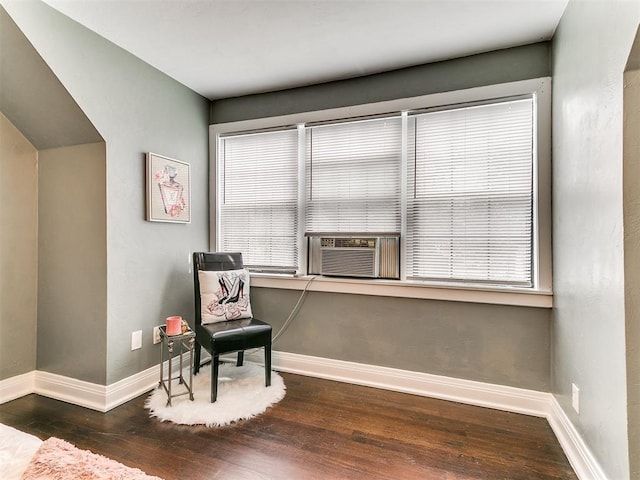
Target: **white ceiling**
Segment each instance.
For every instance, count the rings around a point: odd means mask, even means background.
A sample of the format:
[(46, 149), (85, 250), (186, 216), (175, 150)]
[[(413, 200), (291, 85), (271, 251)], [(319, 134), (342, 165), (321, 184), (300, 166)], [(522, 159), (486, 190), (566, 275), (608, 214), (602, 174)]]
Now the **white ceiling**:
[(50, 5), (209, 99), (221, 98), (283, 89), (358, 76), (551, 39), (568, 0), (44, 0)]

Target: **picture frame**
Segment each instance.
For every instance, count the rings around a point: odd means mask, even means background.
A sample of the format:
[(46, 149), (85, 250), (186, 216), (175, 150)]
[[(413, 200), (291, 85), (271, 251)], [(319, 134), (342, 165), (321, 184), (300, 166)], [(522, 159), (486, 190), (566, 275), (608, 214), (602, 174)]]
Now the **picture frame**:
[(146, 156), (146, 185), (147, 221), (178, 223), (191, 223), (190, 164), (150, 152)]

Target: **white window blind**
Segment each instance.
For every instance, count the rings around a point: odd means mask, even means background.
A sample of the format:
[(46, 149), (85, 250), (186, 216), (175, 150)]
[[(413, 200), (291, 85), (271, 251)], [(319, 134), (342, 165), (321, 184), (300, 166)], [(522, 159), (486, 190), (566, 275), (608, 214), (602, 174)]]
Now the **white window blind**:
[(527, 286), (532, 286), (533, 172), (533, 98), (426, 113), (410, 117), (407, 180), (407, 278), (443, 281), (481, 282)]
[(306, 232), (400, 232), (401, 207), (400, 195), (401, 155), (401, 120), (399, 116), (394, 118), (373, 119), (318, 126), (308, 127), (306, 137)]
[(298, 222), (298, 138), (296, 129), (222, 137), (219, 144), (219, 163), (218, 186), (219, 198), (218, 249), (222, 251), (242, 251), (245, 265), (251, 268), (279, 271), (297, 271), (298, 247), (297, 234)]

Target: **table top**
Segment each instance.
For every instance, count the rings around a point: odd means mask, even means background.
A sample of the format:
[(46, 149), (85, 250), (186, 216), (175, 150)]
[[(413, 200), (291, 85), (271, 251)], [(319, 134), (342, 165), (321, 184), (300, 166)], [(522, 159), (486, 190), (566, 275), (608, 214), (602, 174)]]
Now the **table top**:
[(163, 325), (159, 326), (161, 336), (163, 336), (172, 339), (195, 337), (195, 333), (193, 330), (189, 329), (185, 332), (183, 332), (179, 334), (174, 335), (170, 335), (166, 333), (166, 325)]

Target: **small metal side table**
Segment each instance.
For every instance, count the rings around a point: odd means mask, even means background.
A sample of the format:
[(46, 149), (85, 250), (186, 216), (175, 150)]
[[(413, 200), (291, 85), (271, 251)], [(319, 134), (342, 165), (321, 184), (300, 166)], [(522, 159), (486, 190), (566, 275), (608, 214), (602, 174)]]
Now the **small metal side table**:
[[(159, 327), (161, 340), (160, 363), (160, 380), (158, 388), (163, 387), (168, 396), (167, 405), (171, 407), (171, 400), (175, 397), (188, 394), (190, 400), (194, 400), (192, 385), (193, 379), (193, 371), (192, 366), (194, 355), (195, 333), (191, 330), (181, 334), (175, 335), (167, 335), (165, 325)], [(183, 353), (189, 351), (189, 375), (188, 384), (183, 375)], [(172, 377), (172, 359), (176, 349), (179, 353), (179, 373), (176, 377)], [(173, 394), (171, 384), (174, 379), (178, 379), (180, 384), (185, 385), (186, 391)], [(168, 378), (164, 379), (164, 355), (165, 347), (168, 353)]]

